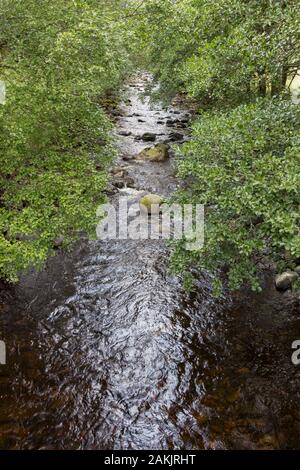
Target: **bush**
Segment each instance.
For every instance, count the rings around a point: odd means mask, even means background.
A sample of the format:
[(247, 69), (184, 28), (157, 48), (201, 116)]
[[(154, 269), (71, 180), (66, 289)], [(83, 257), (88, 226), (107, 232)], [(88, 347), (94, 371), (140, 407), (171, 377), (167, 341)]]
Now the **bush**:
[(182, 178), (185, 189), (175, 196), (180, 201), (206, 204), (206, 246), (199, 252), (185, 251), (183, 242), (174, 245), (173, 265), (177, 271), (182, 272), (195, 265), (217, 272), (226, 267), (230, 287), (235, 288), (247, 281), (258, 289), (257, 273), (263, 259), (277, 264), (279, 270), (300, 256), (299, 232), (299, 109), (292, 103), (286, 88), (288, 76), (293, 78), (300, 66), (299, 57), (300, 5), (293, 0), (148, 0), (140, 24), (141, 35), (148, 53), (149, 64), (160, 84), (161, 97), (169, 97), (181, 91), (194, 99), (201, 114), (193, 127), (191, 141), (178, 150), (178, 174)]
[(178, 200), (206, 204), (206, 240), (204, 248), (198, 252), (186, 252), (183, 244), (178, 244), (173, 261), (177, 269), (182, 270), (193, 264), (216, 272), (225, 266), (228, 271), (230, 287), (234, 288), (249, 280), (254, 288), (258, 287), (256, 278), (257, 267), (262, 259), (278, 262), (286, 251), (295, 259), (300, 257), (299, 223), (300, 219), (300, 108), (285, 99), (259, 99), (254, 103), (240, 106), (229, 112), (223, 113), (205, 114), (193, 125), (193, 139), (178, 151), (178, 174), (186, 183), (186, 189), (177, 194)]
[(52, 250), (54, 241), (58, 236), (64, 238), (65, 247), (83, 231), (94, 233), (96, 224), (96, 206), (104, 200), (104, 191), (106, 184), (106, 166), (114, 154), (110, 133), (111, 123), (100, 105), (107, 93), (116, 88), (123, 79), (128, 67), (128, 55), (126, 49), (126, 33), (120, 34), (119, 16), (123, 13), (122, 2), (54, 0), (43, 1), (35, 0), (3, 0), (1, 4), (0, 59), (0, 78), (6, 82), (7, 94), (6, 104), (0, 107), (0, 189), (0, 277), (15, 281), (21, 269), (34, 265), (40, 266)]

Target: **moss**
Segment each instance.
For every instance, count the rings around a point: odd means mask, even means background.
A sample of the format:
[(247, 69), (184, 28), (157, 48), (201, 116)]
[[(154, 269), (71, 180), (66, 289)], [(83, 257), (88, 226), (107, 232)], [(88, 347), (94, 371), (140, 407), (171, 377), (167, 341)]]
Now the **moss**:
[(140, 205), (144, 207), (148, 211), (150, 211), (152, 205), (157, 204), (159, 205), (163, 203), (163, 199), (158, 195), (153, 194), (149, 194), (145, 196), (140, 200)]

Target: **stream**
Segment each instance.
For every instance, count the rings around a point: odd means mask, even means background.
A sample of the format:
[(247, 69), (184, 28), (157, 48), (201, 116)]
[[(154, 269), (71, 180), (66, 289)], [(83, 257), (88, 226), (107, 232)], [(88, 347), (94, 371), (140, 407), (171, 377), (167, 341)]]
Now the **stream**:
[[(2, 286), (0, 293), (0, 337), (7, 345), (7, 365), (0, 367), (0, 449), (292, 449), (300, 447), (300, 368), (291, 363), (291, 343), (300, 337), (300, 300), (290, 292), (280, 293), (274, 289), (274, 275), (266, 273), (262, 279), (264, 289), (261, 294), (255, 294), (245, 289), (232, 294), (225, 291), (219, 300), (212, 297), (211, 278), (207, 272), (198, 275), (194, 293), (184, 292), (180, 278), (170, 275), (168, 268), (169, 249), (163, 241), (148, 240), (140, 241), (89, 240), (82, 238), (69, 253), (58, 251), (57, 256), (48, 260), (43, 271), (24, 273), (16, 287)], [(117, 126), (120, 154), (116, 166), (125, 172), (135, 189), (167, 196), (177, 188), (173, 157), (162, 163), (138, 161), (129, 158), (150, 145), (136, 138), (146, 132), (156, 133), (157, 142), (165, 142), (174, 129), (187, 137), (187, 130), (179, 124), (186, 121), (189, 113), (180, 102), (165, 109), (160, 104), (150, 105), (149, 99), (142, 94), (150, 77), (145, 74), (133, 78), (124, 90), (124, 100)], [(112, 199), (129, 191), (126, 187), (113, 191)]]

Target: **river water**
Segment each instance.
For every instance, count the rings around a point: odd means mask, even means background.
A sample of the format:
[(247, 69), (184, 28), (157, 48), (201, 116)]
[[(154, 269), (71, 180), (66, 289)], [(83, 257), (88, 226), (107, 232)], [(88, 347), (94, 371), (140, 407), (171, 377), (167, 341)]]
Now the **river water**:
[[(291, 363), (291, 343), (300, 337), (299, 299), (290, 293), (278, 293), (274, 288), (272, 275), (265, 275), (262, 280), (264, 287), (263, 294), (254, 294), (246, 290), (230, 295), (226, 291), (218, 301), (212, 297), (210, 276), (206, 273), (199, 275), (194, 294), (185, 293), (180, 279), (170, 275), (168, 269), (168, 248), (161, 241), (89, 241), (83, 238), (70, 253), (61, 253), (49, 260), (42, 272), (32, 271), (23, 275), (18, 285), (1, 289), (0, 338), (6, 341), (8, 364), (0, 367), (0, 448), (7, 449), (280, 449), (300, 448), (300, 368)], [(141, 96), (150, 77), (143, 75), (133, 79), (124, 90), (125, 99), (117, 127), (117, 133), (132, 132), (130, 136), (119, 136), (120, 152), (125, 158), (142, 150), (148, 145), (134, 138), (144, 132), (155, 132), (158, 142), (165, 141), (178, 120), (186, 119), (188, 112), (178, 104), (165, 109), (158, 105), (151, 107), (148, 99)], [(124, 161), (120, 158), (116, 165), (123, 166), (133, 180), (135, 189), (167, 195), (177, 187), (172, 158), (163, 163)]]

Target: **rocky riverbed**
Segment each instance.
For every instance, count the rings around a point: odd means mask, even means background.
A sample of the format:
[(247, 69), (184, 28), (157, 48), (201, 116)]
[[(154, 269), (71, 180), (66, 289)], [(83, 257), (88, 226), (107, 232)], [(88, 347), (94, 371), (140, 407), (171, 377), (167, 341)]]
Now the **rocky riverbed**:
[[(279, 292), (275, 289), (273, 273), (263, 276), (264, 289), (260, 295), (245, 290), (230, 295), (226, 291), (218, 301), (212, 297), (210, 274), (198, 275), (196, 290), (192, 295), (184, 292), (181, 280), (168, 273), (168, 249), (163, 241), (90, 241), (83, 238), (70, 253), (59, 252), (55, 258), (50, 259), (42, 272), (32, 271), (23, 275), (19, 284), (13, 287), (1, 286), (0, 323), (0, 336), (7, 344), (7, 366), (0, 366), (0, 447), (6, 449), (291, 449), (300, 447), (300, 367), (292, 363), (292, 342), (300, 338), (300, 299), (289, 291)], [(143, 94), (150, 77), (146, 74), (132, 79), (124, 91), (124, 100), (116, 130), (119, 140), (120, 156), (112, 172), (112, 182), (108, 192), (113, 202), (122, 194), (134, 195), (138, 198), (152, 193), (164, 198), (177, 188), (171, 144), (188, 139), (188, 125), (191, 113), (176, 103), (165, 110), (161, 105), (152, 106)]]

